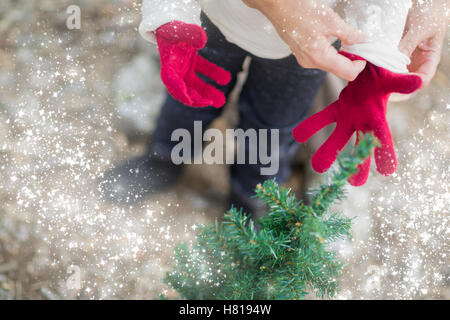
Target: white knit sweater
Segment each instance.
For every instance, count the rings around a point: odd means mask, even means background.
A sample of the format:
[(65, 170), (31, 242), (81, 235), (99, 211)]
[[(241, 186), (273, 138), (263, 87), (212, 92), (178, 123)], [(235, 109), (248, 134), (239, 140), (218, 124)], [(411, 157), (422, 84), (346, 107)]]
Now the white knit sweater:
[[(290, 48), (283, 42), (270, 22), (262, 13), (245, 5), (241, 0), (143, 0), (142, 14), (143, 18), (139, 28), (141, 35), (150, 42), (155, 42), (154, 36), (152, 32), (162, 25), (171, 21), (177, 20), (189, 23), (200, 24), (200, 14), (202, 9), (211, 20), (221, 31), (228, 40), (255, 55), (263, 58), (276, 59), (283, 58), (291, 54)], [(346, 51), (359, 55), (376, 65), (398, 73), (405, 73), (410, 60), (397, 49), (406, 21), (408, 11), (411, 6), (411, 0), (347, 0), (340, 13), (346, 21), (371, 37), (371, 42), (342, 48)], [(332, 7), (337, 0), (326, 0)]]

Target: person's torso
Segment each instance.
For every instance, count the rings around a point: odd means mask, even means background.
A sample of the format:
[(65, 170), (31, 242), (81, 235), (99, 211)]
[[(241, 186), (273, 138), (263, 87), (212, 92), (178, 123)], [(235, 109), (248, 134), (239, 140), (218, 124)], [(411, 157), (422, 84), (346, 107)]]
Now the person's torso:
[(274, 27), (266, 17), (257, 10), (250, 8), (244, 4), (242, 0), (199, 0), (203, 10), (209, 18), (220, 30), (228, 40), (254, 55), (264, 58), (279, 59), (287, 56), (292, 52), (286, 43), (282, 41)]
[[(411, 0), (357, 0), (356, 2), (351, 1), (340, 7), (344, 12), (344, 17), (347, 22), (366, 33), (371, 33), (372, 42), (342, 48), (348, 52), (362, 56), (374, 64), (395, 72), (402, 73), (407, 72), (406, 67), (409, 63), (409, 58), (397, 50), (397, 46), (402, 34), (408, 10), (411, 5)], [(260, 12), (247, 6), (242, 0), (197, 0), (208, 17), (219, 29), (228, 40), (254, 55), (259, 57), (271, 59), (280, 59), (286, 57), (292, 53), (288, 45), (281, 39), (272, 23)], [(380, 17), (380, 28), (372, 30), (378, 13)], [(337, 0), (326, 0), (327, 4), (335, 9)], [(386, 13), (386, 9), (392, 11)]]

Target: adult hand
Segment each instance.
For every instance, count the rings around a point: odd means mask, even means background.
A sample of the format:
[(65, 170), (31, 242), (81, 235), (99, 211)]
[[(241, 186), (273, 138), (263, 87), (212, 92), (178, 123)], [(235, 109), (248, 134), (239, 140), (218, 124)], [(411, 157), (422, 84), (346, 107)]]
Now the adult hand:
[(353, 81), (364, 68), (367, 63), (363, 61), (352, 61), (345, 57), (339, 54), (329, 41), (329, 36), (334, 36), (341, 40), (344, 44), (351, 45), (364, 41), (365, 37), (356, 29), (348, 24), (322, 0), (242, 0), (250, 7), (259, 10), (268, 18), (276, 29), (281, 38), (288, 44), (300, 65), (305, 68), (318, 68), (332, 73), (348, 81)]
[(449, 8), (447, 0), (435, 0), (421, 1), (415, 0), (407, 21), (403, 38), (399, 45), (399, 49), (411, 58), (411, 63), (408, 68), (410, 72), (418, 74), (423, 79), (423, 86), (427, 86), (435, 74), (441, 58), (442, 47), (449, 20)]

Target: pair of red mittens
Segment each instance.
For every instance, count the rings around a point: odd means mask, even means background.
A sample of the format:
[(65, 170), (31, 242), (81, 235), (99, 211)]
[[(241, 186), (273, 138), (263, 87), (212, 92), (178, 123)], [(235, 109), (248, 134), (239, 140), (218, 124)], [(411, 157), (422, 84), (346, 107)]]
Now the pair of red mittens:
[[(326, 171), (336, 159), (338, 154), (347, 143), (355, 131), (366, 132), (373, 132), (382, 145), (375, 149), (375, 161), (379, 172), (384, 175), (389, 175), (396, 171), (397, 162), (391, 134), (386, 118), (386, 112), (387, 104), (390, 94), (394, 92), (408, 94), (413, 92), (421, 87), (422, 81), (419, 76), (408, 74), (396, 74), (368, 62), (365, 68), (341, 93), (338, 100), (323, 110), (300, 123), (293, 131), (294, 138), (302, 144), (318, 131), (336, 121), (337, 127), (329, 138), (312, 157), (312, 165), (315, 170), (321, 173)], [(204, 107), (209, 106), (220, 107), (225, 104), (225, 97), (223, 93), (199, 78), (197, 73), (202, 74), (210, 78), (220, 85), (226, 85), (231, 79), (230, 73), (198, 55), (198, 51), (206, 45), (207, 35), (201, 26), (174, 21), (162, 26), (156, 30), (155, 34), (160, 54), (161, 64), (161, 78), (168, 91), (173, 97), (186, 105), (193, 107)], [(367, 181), (371, 160), (369, 156), (359, 167), (359, 171), (348, 180), (354, 186), (362, 185)], [(349, 53), (340, 53), (352, 60), (365, 60), (360, 57)]]
[(188, 24), (178, 21), (173, 21), (158, 28), (155, 33), (161, 60), (161, 78), (169, 93), (177, 100), (188, 106), (195, 107), (204, 107), (209, 106), (220, 107), (224, 105), (226, 100), (224, 94), (213, 86), (208, 84), (198, 77), (197, 73), (201, 74), (210, 78), (220, 85), (226, 85), (231, 80), (231, 76), (229, 72), (198, 55), (198, 51), (206, 45), (207, 39), (206, 33), (201, 26), (193, 24)]
[[(330, 124), (336, 122), (335, 130), (325, 143), (316, 151), (311, 160), (313, 169), (320, 173), (327, 171), (336, 159), (338, 154), (344, 147), (355, 132), (373, 132), (381, 144), (374, 152), (375, 160), (378, 172), (384, 175), (389, 175), (395, 172), (397, 165), (397, 161), (390, 129), (386, 119), (387, 103), (390, 95), (394, 92), (408, 94), (418, 90), (423, 83), (419, 76), (411, 74), (397, 74), (367, 62), (365, 69), (360, 73), (356, 79), (348, 84), (340, 94), (339, 99), (323, 110), (317, 113), (300, 123), (293, 131), (293, 136), (298, 142), (303, 143), (320, 130)], [(371, 161), (370, 156), (358, 167), (359, 171), (349, 179), (350, 184), (357, 186), (363, 185), (368, 179)], [(352, 60), (365, 60), (357, 55), (341, 52), (345, 56)]]

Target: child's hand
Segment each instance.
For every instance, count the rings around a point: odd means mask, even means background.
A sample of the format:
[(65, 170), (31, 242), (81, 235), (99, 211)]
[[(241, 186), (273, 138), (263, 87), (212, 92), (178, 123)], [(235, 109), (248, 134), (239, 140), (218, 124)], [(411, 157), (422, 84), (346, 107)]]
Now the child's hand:
[(197, 73), (204, 75), (208, 77), (220, 85), (225, 85), (231, 80), (231, 76), (229, 72), (198, 55), (198, 51), (204, 47), (207, 41), (207, 36), (202, 27), (194, 24), (187, 24), (180, 21), (173, 21), (162, 26), (157, 29), (155, 34), (160, 55), (161, 65), (161, 78), (169, 93), (177, 100), (188, 106), (195, 107), (201, 107), (212, 106), (217, 108), (225, 105), (225, 98), (224, 94), (213, 86), (207, 83), (200, 78)]
[(405, 30), (405, 34), (399, 46), (400, 50), (411, 57), (411, 63), (409, 67), (409, 71), (420, 75), (423, 81), (423, 86), (427, 86), (430, 82), (436, 72), (441, 56), (442, 46), (445, 36), (446, 29), (448, 25), (448, 6), (446, 6), (446, 1), (435, 0), (426, 2), (421, 5), (416, 0), (414, 6), (409, 15)]
[[(318, 150), (312, 158), (312, 166), (318, 172), (322, 173), (328, 170), (336, 159), (338, 154), (347, 143), (355, 131), (364, 133), (372, 131), (381, 144), (374, 152), (377, 169), (382, 175), (390, 175), (396, 170), (397, 162), (391, 132), (386, 117), (388, 96), (394, 92), (405, 94), (412, 93), (421, 87), (422, 81), (418, 75), (408, 74), (397, 74), (369, 63), (354, 81), (349, 83), (339, 95), (339, 99), (323, 110), (305, 120), (296, 127), (293, 132), (294, 137), (299, 143), (304, 143), (313, 135), (324, 127), (334, 122), (337, 124), (335, 130), (329, 138)], [(354, 186), (363, 185), (368, 179), (371, 160), (369, 156), (359, 167), (359, 171), (348, 180)], [(341, 53), (353, 60), (360, 60), (363, 58), (347, 53)]]
[(340, 39), (344, 43), (350, 45), (355, 44), (364, 39), (363, 35), (359, 31), (348, 24), (343, 20), (322, 0), (243, 0), (248, 6), (259, 10), (269, 19), (277, 30), (280, 36), (289, 46), (296, 57), (300, 65), (305, 68), (318, 68), (332, 73), (346, 80), (350, 81), (354, 80), (357, 76), (365, 67), (365, 62), (361, 61), (352, 61), (343, 56), (338, 54), (337, 50), (332, 46), (328, 38), (330, 36), (334, 36)]

